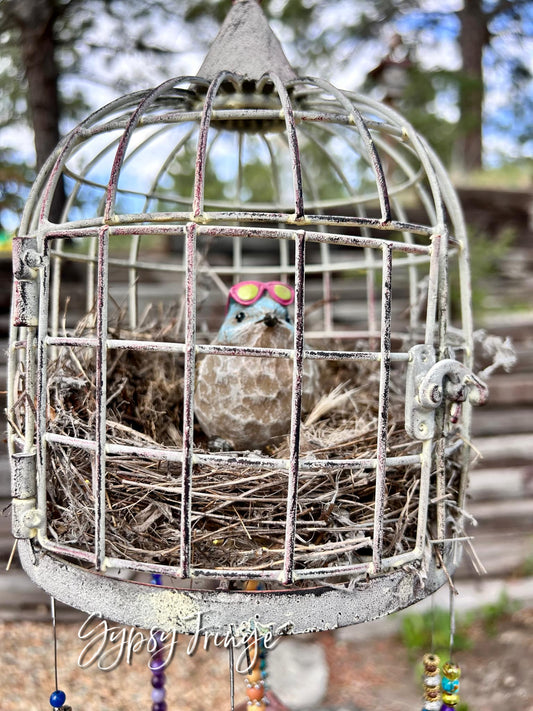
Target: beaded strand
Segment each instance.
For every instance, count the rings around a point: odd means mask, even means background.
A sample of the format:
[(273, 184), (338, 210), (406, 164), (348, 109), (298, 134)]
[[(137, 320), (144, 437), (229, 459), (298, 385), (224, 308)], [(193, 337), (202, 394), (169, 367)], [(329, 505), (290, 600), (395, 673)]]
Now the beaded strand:
[[(442, 692), (442, 705), (440, 711), (454, 711), (459, 701), (458, 691), (460, 682), (461, 671), (459, 666), (450, 661), (443, 665), (441, 686)], [(450, 629), (449, 659), (453, 659), (453, 650), (456, 627), (455, 610), (455, 596), (457, 593), (455, 587), (451, 584), (449, 593)]]
[(249, 643), (248, 650), (250, 659), (254, 660), (253, 665), (246, 676), (244, 681), (248, 698), (247, 707), (248, 711), (266, 711), (268, 700), (265, 694), (266, 670), (266, 660), (264, 647), (260, 641), (258, 642), (253, 641)]
[(443, 702), (440, 711), (454, 711), (459, 701), (459, 697), (458, 693), (460, 682), (461, 671), (459, 666), (451, 662), (448, 662), (443, 665), (442, 672), (442, 680), (441, 684), (442, 690), (442, 700)]
[[(156, 631), (153, 636), (155, 643), (155, 652), (152, 654), (150, 667), (152, 671), (151, 683), (152, 687), (151, 697), (152, 701), (151, 711), (167, 711), (166, 694), (165, 686), (166, 678), (163, 667), (164, 661), (161, 652), (163, 646), (161, 640), (160, 634)], [(156, 585), (162, 585), (162, 579), (160, 574), (152, 574), (151, 580), (151, 584)]]
[[(265, 693), (266, 667), (266, 651), (261, 640), (256, 638), (249, 641), (246, 650), (249, 663), (249, 670), (244, 680), (245, 687), (248, 698), (247, 705), (247, 711), (265, 711), (269, 702)], [(251, 580), (246, 582), (244, 589), (248, 591), (262, 589), (261, 583), (256, 580)]]
[(440, 658), (435, 654), (432, 653), (424, 655), (423, 660), (424, 671), (423, 682), (424, 705), (422, 711), (440, 711), (441, 707), (441, 695), (440, 688), (441, 678), (439, 670)]
[(58, 675), (57, 652), (57, 638), (56, 619), (55, 600), (52, 596), (50, 599), (51, 609), (51, 613), (53, 632), (54, 665), (55, 690), (51, 694), (49, 698), (49, 702), (54, 711), (72, 711), (70, 706), (65, 706), (66, 696), (65, 691), (58, 689)]

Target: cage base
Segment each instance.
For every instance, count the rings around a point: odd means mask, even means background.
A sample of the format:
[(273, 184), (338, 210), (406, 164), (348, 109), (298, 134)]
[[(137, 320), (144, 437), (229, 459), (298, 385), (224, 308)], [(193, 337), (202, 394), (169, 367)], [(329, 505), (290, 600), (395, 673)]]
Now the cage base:
[(256, 628), (268, 630), (275, 636), (330, 630), (379, 618), (407, 607), (427, 597), (445, 584), (457, 565), (460, 549), (453, 545), (446, 549), (444, 557), (446, 568), (439, 567), (432, 558), (423, 577), (416, 567), (396, 570), (355, 584), (352, 591), (323, 586), (314, 588), (245, 591), (187, 590), (118, 579), (85, 569), (47, 553), (35, 551), (30, 540), (20, 540), (18, 550), (23, 567), (31, 579), (56, 599), (88, 614), (131, 626), (147, 629), (158, 629), (179, 634), (231, 636), (238, 629), (241, 636)]

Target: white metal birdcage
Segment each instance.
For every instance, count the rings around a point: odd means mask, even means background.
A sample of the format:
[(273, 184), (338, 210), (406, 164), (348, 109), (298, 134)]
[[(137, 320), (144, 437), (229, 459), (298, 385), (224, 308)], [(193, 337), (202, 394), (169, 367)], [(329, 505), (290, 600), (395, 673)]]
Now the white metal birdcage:
[[(41, 172), (30, 195), (14, 247), (14, 290), (9, 382), (10, 447), (13, 476), (13, 528), (24, 567), (32, 579), (58, 599), (83, 610), (129, 624), (193, 632), (201, 615), (203, 631), (222, 630), (259, 617), (284, 633), (329, 629), (375, 618), (411, 604), (438, 589), (457, 565), (467, 481), (471, 406), (485, 399), (486, 388), (472, 373), (472, 327), (467, 238), (459, 204), (443, 166), (421, 136), (396, 112), (366, 97), (339, 90), (326, 81), (295, 76), (255, 0), (236, 1), (198, 76), (174, 78), (152, 90), (122, 97), (91, 115), (62, 141)], [(235, 356), (283, 358), (293, 363), (292, 416), (286, 457), (259, 452), (211, 451), (198, 445), (194, 421), (194, 377), (197, 359), (214, 352)], [(301, 451), (301, 380), (306, 358), (330, 364), (370, 364), (376, 377), (377, 430), (371, 456), (334, 457)], [(277, 524), (285, 538), (277, 560), (264, 563), (258, 542), (243, 564), (217, 565), (216, 553), (228, 540), (200, 530), (198, 478), (207, 466), (210, 472), (273, 472), (282, 478), (286, 517)], [(109, 378), (120, 353), (137, 354), (145, 363), (164, 354), (183, 366), (182, 411), (165, 413), (174, 422), (180, 446), (157, 443), (157, 432), (133, 442), (126, 427), (118, 441), (110, 439), (109, 413), (120, 393), (109, 392)], [(251, 277), (294, 282), (294, 348), (281, 350), (212, 345), (230, 284)], [(110, 478), (121, 475), (140, 502), (149, 493), (145, 482), (127, 476), (132, 462), (152, 472), (169, 469), (165, 511), (174, 519), (177, 539), (170, 561), (162, 552), (150, 558), (125, 539), (110, 552), (110, 535), (119, 535), (130, 510), (109, 499)], [(321, 480), (332, 482), (322, 510), (336, 508), (350, 551), (318, 565), (298, 553), (305, 487)], [(390, 477), (409, 466), (414, 484), (394, 525), (412, 525), (412, 532), (393, 551), (384, 548), (384, 532), (392, 525)], [(371, 523), (363, 529), (335, 495), (335, 480), (350, 476), (355, 490), (363, 479), (372, 485)], [(91, 512), (90, 546), (80, 544), (77, 528), (82, 512), (57, 493), (68, 486), (76, 487)], [(139, 330), (148, 307), (160, 312), (176, 307), (172, 337)], [(395, 426), (406, 446), (390, 443), (390, 387), (405, 404), (405, 424)], [(68, 427), (72, 409), (59, 412), (57, 392), (74, 408), (87, 409), (85, 437)], [(51, 205), (61, 186), (66, 196), (60, 219), (51, 219)], [(80, 461), (88, 476), (70, 480), (69, 467)], [(147, 573), (164, 575), (164, 586), (147, 585)], [(244, 580), (260, 580), (263, 590), (242, 590)], [(52, 372), (62, 357), (77, 366)], [(117, 577), (116, 569), (133, 571), (134, 579)], [(247, 526), (238, 513), (230, 527)], [(368, 541), (363, 548), (351, 545), (358, 536)], [(199, 558), (208, 537), (211, 553)], [(319, 523), (327, 531), (330, 520), (326, 514)], [(309, 544), (320, 549), (320, 535)]]

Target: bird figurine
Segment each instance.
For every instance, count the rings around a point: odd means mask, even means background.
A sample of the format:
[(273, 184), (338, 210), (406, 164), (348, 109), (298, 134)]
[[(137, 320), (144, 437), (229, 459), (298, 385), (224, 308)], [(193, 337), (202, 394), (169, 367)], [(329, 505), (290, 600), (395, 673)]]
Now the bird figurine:
[[(273, 440), (289, 432), (291, 416), (293, 361), (287, 358), (208, 354), (200, 361), (197, 373), (195, 396), (195, 412), (202, 429), (212, 442), (222, 440), (225, 449), (240, 450), (262, 449)], [(294, 300), (294, 290), (287, 284), (280, 282), (243, 281), (234, 285), (229, 292), (225, 317), (214, 343), (221, 345), (290, 349), (294, 348), (294, 327), (287, 308)], [(319, 389), (319, 372), (317, 362), (305, 358), (303, 367), (302, 390), (302, 409), (307, 412), (314, 405)]]

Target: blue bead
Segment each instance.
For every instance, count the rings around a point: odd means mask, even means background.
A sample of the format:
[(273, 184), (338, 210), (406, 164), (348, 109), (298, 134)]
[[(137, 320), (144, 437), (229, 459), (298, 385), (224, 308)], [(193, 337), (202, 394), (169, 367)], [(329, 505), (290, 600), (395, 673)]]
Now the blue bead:
[(443, 677), (441, 681), (441, 685), (443, 690), (449, 693), (454, 693), (458, 691), (459, 685), (459, 680), (451, 680), (445, 677)]
[(63, 706), (66, 700), (66, 695), (64, 691), (60, 690), (55, 690), (50, 696), (50, 705), (54, 708), (59, 708)]
[(155, 574), (154, 572), (151, 577), (151, 583), (155, 585), (161, 585), (162, 583), (162, 576), (159, 574)]

